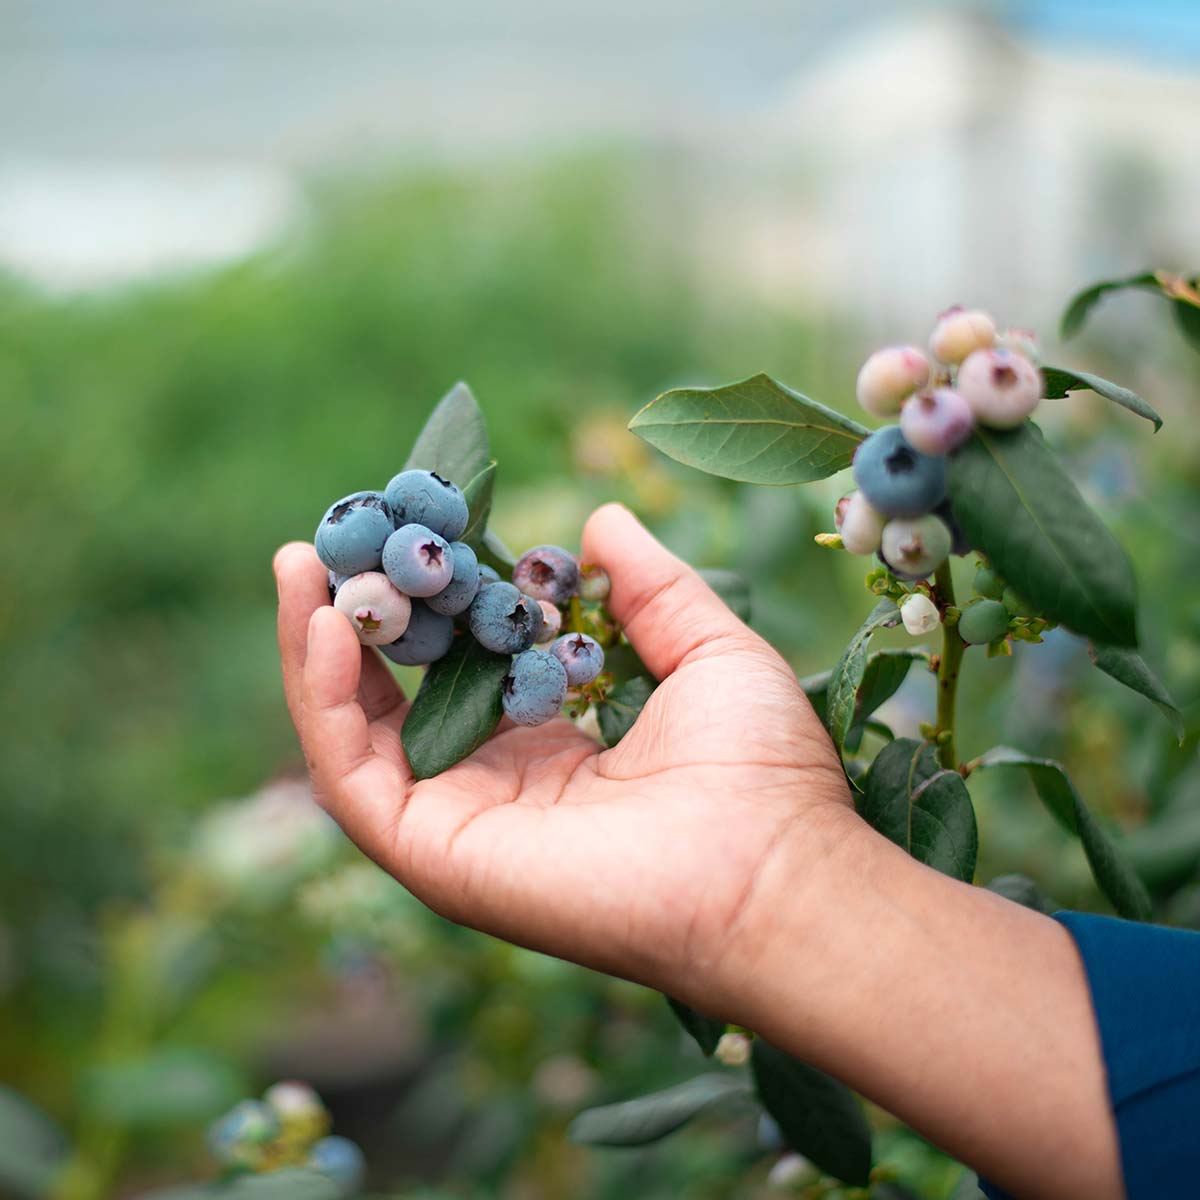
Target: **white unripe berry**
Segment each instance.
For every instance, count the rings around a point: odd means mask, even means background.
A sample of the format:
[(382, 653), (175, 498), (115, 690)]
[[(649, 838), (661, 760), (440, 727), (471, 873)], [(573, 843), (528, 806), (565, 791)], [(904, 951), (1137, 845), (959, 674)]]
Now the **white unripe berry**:
[(996, 328), (994, 320), (985, 312), (954, 307), (940, 315), (930, 340), (930, 351), (939, 362), (948, 365), (959, 365), (974, 351), (994, 346), (996, 338)]
[(727, 1032), (721, 1036), (714, 1052), (714, 1058), (724, 1065), (733, 1067), (745, 1065), (749, 1061), (751, 1053), (751, 1041), (745, 1034), (737, 1032)]
[(882, 349), (871, 355), (863, 365), (857, 378), (856, 393), (859, 404), (868, 412), (879, 418), (888, 418), (898, 413), (903, 402), (906, 398), (927, 385), (930, 379), (931, 365), (926, 355), (914, 346), (896, 346)]
[(366, 572), (346, 580), (338, 590), (334, 600), (334, 607), (345, 615), (353, 626), (361, 643), (369, 645), (384, 645), (396, 641), (407, 629), (411, 613), (410, 598), (396, 589), (386, 575), (379, 572)]
[(950, 554), (952, 543), (952, 536), (948, 527), (938, 516), (929, 514), (916, 518), (899, 518), (889, 521), (883, 529), (881, 555), (893, 570), (910, 577), (923, 577), (933, 572)]
[(876, 553), (880, 547), (886, 519), (872, 507), (860, 491), (855, 491), (840, 500), (835, 511), (835, 525), (842, 539), (844, 548), (852, 554), (869, 555)]
[(995, 429), (1013, 429), (1033, 413), (1042, 395), (1042, 381), (1040, 373), (1024, 355), (1005, 349), (977, 350), (961, 365), (957, 380), (958, 390), (968, 402), (978, 424)]
[(935, 631), (940, 626), (940, 616), (938, 610), (929, 597), (922, 593), (912, 593), (900, 604), (900, 613), (906, 632), (915, 637), (923, 636)]
[(543, 622), (541, 630), (536, 640), (536, 644), (544, 644), (554, 641), (561, 631), (563, 621), (561, 610), (555, 605), (548, 601), (543, 600), (538, 602), (543, 616)]

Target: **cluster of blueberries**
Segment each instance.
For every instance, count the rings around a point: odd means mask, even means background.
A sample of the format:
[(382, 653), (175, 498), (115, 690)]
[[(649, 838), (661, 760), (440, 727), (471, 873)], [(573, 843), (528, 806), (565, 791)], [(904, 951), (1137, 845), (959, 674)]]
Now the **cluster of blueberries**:
[(336, 1184), (343, 1198), (357, 1195), (365, 1175), (365, 1161), (361, 1150), (351, 1139), (329, 1134), (331, 1116), (313, 1088), (304, 1082), (283, 1081), (267, 1089), (261, 1100), (243, 1099), (209, 1128), (207, 1141), (211, 1153), (224, 1170), (232, 1172), (266, 1172), (288, 1167), (306, 1167), (320, 1173)]
[(608, 591), (607, 575), (597, 568), (583, 569), (573, 555), (559, 546), (540, 546), (526, 552), (513, 567), (512, 582), (506, 582), (461, 539), (469, 524), (468, 505), (460, 487), (430, 471), (410, 468), (394, 477), (383, 492), (361, 491), (332, 504), (320, 522), (314, 540), (316, 552), (328, 570), (334, 606), (349, 619), (362, 643), (377, 646), (391, 661), (405, 666), (428, 665), (445, 656), (461, 631), (454, 618), (488, 651), (515, 656), (502, 688), (503, 711), (516, 723), (533, 727), (559, 714), (569, 691), (595, 681), (604, 667), (604, 652), (597, 640), (578, 631), (561, 634), (564, 608), (574, 596), (603, 601)]
[(839, 500), (834, 517), (844, 547), (856, 555), (877, 555), (899, 580), (912, 581), (926, 578), (951, 554), (969, 551), (954, 525), (946, 498), (946, 457), (967, 440), (976, 424), (994, 429), (1014, 429), (1033, 413), (1044, 391), (1033, 336), (1024, 330), (1009, 330), (999, 335), (994, 320), (984, 312), (953, 308), (940, 316), (930, 341), (929, 354), (913, 346), (888, 347), (870, 355), (857, 378), (857, 397), (864, 410), (883, 419), (899, 416), (899, 422), (876, 430), (859, 445), (852, 465), (858, 490)]

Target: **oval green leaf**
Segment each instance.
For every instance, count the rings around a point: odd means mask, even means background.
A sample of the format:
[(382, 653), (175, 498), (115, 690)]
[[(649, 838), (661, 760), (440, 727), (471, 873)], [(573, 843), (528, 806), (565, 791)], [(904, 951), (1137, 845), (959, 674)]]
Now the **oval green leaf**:
[(1036, 428), (1027, 422), (1010, 432), (981, 429), (950, 459), (949, 488), (953, 513), (971, 544), (986, 555), (998, 573), (1045, 616), (1085, 636), (1114, 645), (1131, 646), (1136, 643), (1134, 576), (1125, 552), (1082, 497)]
[(1144, 272), (1127, 278), (1099, 282), (1079, 292), (1071, 299), (1063, 313), (1060, 324), (1060, 335), (1063, 340), (1068, 340), (1080, 331), (1094, 308), (1106, 295), (1112, 292), (1134, 288), (1160, 291), (1159, 282), (1154, 272)]
[(486, 650), (469, 635), (457, 636), (446, 656), (429, 667), (402, 728), (402, 743), (414, 776), (421, 780), (440, 774), (474, 752), (494, 731), (502, 716), (501, 687), (512, 659)]
[(1183, 742), (1186, 730), (1182, 714), (1163, 685), (1138, 653), (1130, 649), (1093, 643), (1089, 647), (1089, 652), (1095, 667), (1130, 689), (1142, 695), (1157, 707), (1169, 723), (1179, 743)]
[(612, 690), (598, 707), (597, 714), (601, 732), (607, 746), (615, 746), (631, 729), (654, 690), (654, 684), (645, 676), (634, 676)]
[(345, 1194), (340, 1186), (329, 1178), (313, 1170), (287, 1168), (259, 1174), (240, 1174), (228, 1179), (161, 1189), (139, 1195), (135, 1200), (337, 1200)]
[(849, 1089), (828, 1075), (792, 1057), (757, 1037), (753, 1043), (751, 1065), (759, 1099), (779, 1127), (788, 1145), (822, 1170), (850, 1185), (867, 1186), (871, 1167), (871, 1132), (858, 1099)]
[(1044, 385), (1043, 394), (1046, 399), (1063, 399), (1071, 391), (1090, 390), (1152, 423), (1156, 433), (1163, 423), (1162, 418), (1141, 396), (1129, 389), (1089, 373), (1045, 365), (1042, 370)]
[(416, 440), (406, 464), (406, 469), (418, 468), (432, 471), (463, 488), (486, 468), (492, 459), (485, 418), (470, 389), (464, 382), (458, 382), (442, 399), (434, 409)]
[(1008, 766), (1025, 768), (1040, 800), (1062, 827), (1079, 839), (1095, 881), (1120, 915), (1137, 920), (1147, 920), (1151, 914), (1151, 904), (1146, 888), (1123, 854), (1108, 836), (1079, 796), (1064, 767), (1058, 762), (1029, 755), (1009, 747), (1000, 746), (988, 751), (975, 763), (976, 769)]
[[(926, 650), (901, 648), (878, 651), (868, 655), (862, 679), (856, 693), (853, 719), (846, 740), (847, 744), (853, 742), (855, 733), (871, 724), (870, 718), (900, 687), (914, 662), (929, 663), (929, 654)], [(801, 679), (800, 684), (823, 724), (827, 708), (828, 688), (833, 672), (827, 671)]]
[(866, 822), (922, 863), (969, 884), (973, 879), (978, 847), (978, 834), (973, 806), (964, 781), (957, 772), (940, 769), (930, 745), (903, 738), (892, 741), (879, 751), (868, 774), (863, 794), (857, 798), (857, 810)]
[(669, 996), (665, 996), (667, 1003), (683, 1028), (695, 1041), (705, 1056), (711, 1056), (715, 1051), (720, 1039), (727, 1027), (726, 1022), (705, 1016), (683, 1003)]
[(675, 389), (664, 393), (636, 414), (628, 426), (635, 434), (675, 460), (708, 473), (743, 482), (774, 485), (795, 484), (821, 479), (849, 466), (857, 446), (870, 432), (854, 421), (782, 385), (764, 373), (724, 387)]
[(892, 600), (885, 598), (878, 602), (861, 627), (855, 632), (838, 662), (831, 672), (826, 693), (825, 723), (839, 751), (844, 744), (856, 716), (856, 706), (859, 689), (864, 680), (867, 663), (867, 647), (871, 638), (878, 630), (897, 625), (900, 620), (899, 608)]
[(747, 1095), (750, 1089), (745, 1080), (736, 1076), (716, 1073), (701, 1075), (668, 1089), (632, 1100), (585, 1110), (574, 1119), (568, 1130), (569, 1139), (580, 1144), (610, 1146), (640, 1146), (656, 1141), (684, 1126), (702, 1112), (721, 1101)]
[(492, 503), (496, 471), (496, 461), (491, 461), (462, 488), (467, 503), (469, 515), (468, 524), (460, 540), (477, 549), (480, 545), (484, 537)]

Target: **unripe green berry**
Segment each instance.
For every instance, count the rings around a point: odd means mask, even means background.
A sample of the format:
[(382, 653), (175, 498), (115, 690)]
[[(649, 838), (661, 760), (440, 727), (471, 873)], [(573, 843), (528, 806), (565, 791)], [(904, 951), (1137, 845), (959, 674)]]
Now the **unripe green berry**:
[(1009, 612), (1002, 603), (991, 599), (983, 599), (968, 605), (962, 610), (957, 627), (958, 633), (967, 644), (978, 645), (989, 643), (1003, 636), (1007, 630), (1009, 619)]
[(1005, 589), (1004, 583), (991, 568), (985, 565), (979, 565), (973, 579), (973, 588), (977, 595), (992, 600), (1001, 600)]

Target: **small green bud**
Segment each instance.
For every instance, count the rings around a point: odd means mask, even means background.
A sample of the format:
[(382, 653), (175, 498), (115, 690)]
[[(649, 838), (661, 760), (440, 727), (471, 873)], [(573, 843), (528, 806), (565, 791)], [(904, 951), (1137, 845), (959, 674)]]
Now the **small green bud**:
[(826, 533), (815, 534), (814, 540), (817, 545), (824, 548), (835, 549), (845, 549), (840, 533)]
[(949, 730), (942, 730), (937, 733), (935, 740), (938, 745), (947, 745), (952, 739), (953, 733)]
[(931, 724), (923, 721), (919, 726), (919, 730), (923, 739), (927, 741), (936, 741), (937, 735), (937, 729)]
[(1002, 637), (988, 644), (987, 653), (988, 658), (1012, 656), (1012, 651), (1011, 646), (1007, 639)]

